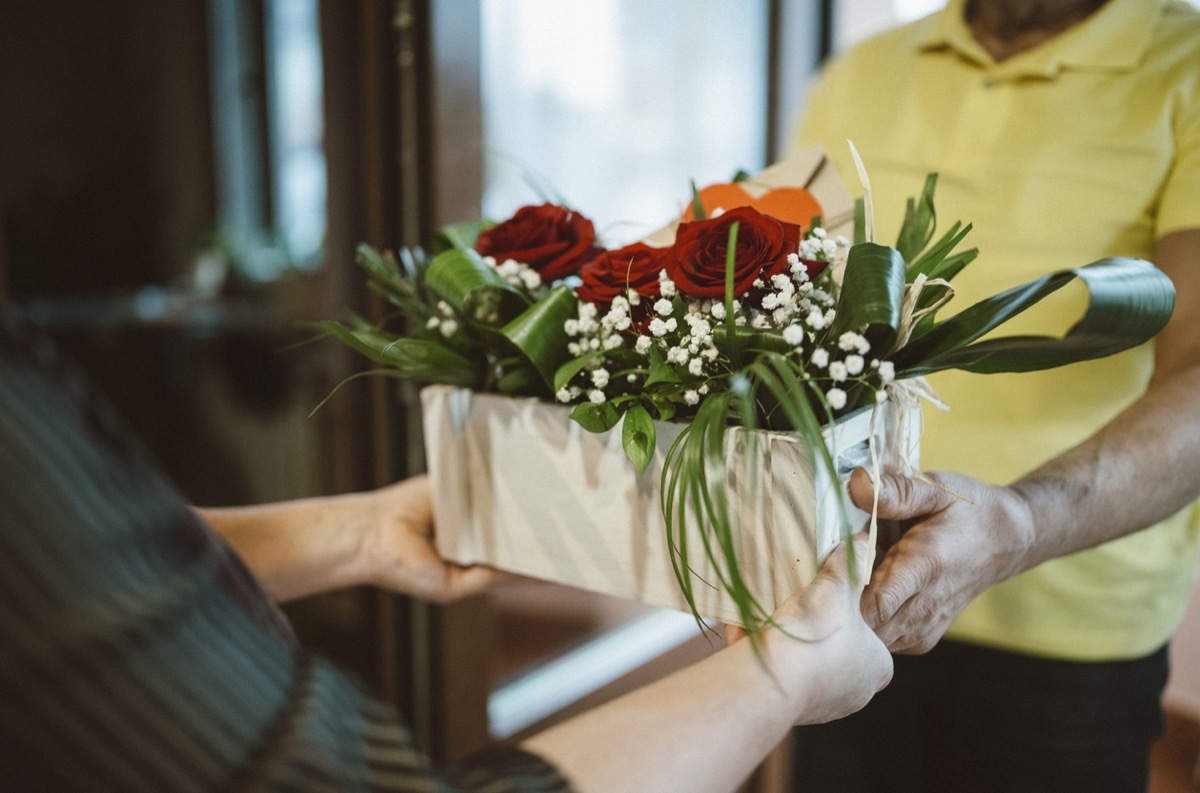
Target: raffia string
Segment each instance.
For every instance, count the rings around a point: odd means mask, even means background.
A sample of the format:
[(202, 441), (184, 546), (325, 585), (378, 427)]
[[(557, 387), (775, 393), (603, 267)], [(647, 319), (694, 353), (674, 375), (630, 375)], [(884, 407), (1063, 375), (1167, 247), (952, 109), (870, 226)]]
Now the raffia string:
[[(888, 400), (897, 407), (896, 422), (884, 438), (887, 457), (900, 460), (903, 474), (943, 490), (947, 489), (934, 482), (921, 471), (913, 469), (910, 462), (915, 448), (897, 448), (908, 437), (915, 446), (923, 432), (922, 414), (915, 410), (923, 399), (943, 411), (948, 409), (922, 376), (903, 380), (894, 380), (883, 387)], [(890, 353), (906, 345), (920, 320), (939, 309), (953, 297), (954, 289), (946, 279), (928, 279), (925, 274), (919, 274), (906, 286), (897, 329), (897, 338)], [(880, 451), (877, 446), (877, 423), (883, 402), (877, 401), (872, 411), (869, 433), (869, 446), (873, 495), (868, 535), (869, 543), (867, 571), (874, 567), (878, 529), (878, 485), (881, 474)], [(863, 188), (864, 236), (867, 242), (875, 242), (875, 228), (871, 187), (866, 168), (853, 142), (848, 139), (847, 143)], [(936, 300), (924, 308), (917, 309), (922, 292), (929, 288), (939, 288), (943, 290)], [(918, 425), (913, 433), (907, 425), (912, 415), (916, 416)], [(969, 500), (953, 492), (956, 497)]]

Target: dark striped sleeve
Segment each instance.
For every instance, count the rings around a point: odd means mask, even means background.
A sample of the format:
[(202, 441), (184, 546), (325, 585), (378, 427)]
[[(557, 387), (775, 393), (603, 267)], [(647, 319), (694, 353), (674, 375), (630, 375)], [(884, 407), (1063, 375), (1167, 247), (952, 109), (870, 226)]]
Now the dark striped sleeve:
[(44, 340), (27, 338), (12, 315), (0, 310), (0, 787), (7, 790), (140, 792), (230, 790), (331, 791), (559, 791), (567, 788), (552, 767), (510, 748), (474, 758), (454, 769), (433, 769), (395, 713), (329, 665), (303, 655), (274, 604), (229, 548), (201, 523), (106, 406)]

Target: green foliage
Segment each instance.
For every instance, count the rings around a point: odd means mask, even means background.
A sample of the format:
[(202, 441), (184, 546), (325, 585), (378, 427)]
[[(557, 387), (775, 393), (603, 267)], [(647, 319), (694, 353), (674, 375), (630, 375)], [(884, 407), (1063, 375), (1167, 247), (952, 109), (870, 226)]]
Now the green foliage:
[[(566, 327), (580, 318), (580, 300), (566, 283), (532, 292), (509, 281), (470, 248), (486, 222), (461, 224), (442, 230), (431, 261), (420, 249), (400, 250), (394, 257), (360, 245), (356, 254), (372, 288), (397, 311), (374, 326), (360, 319), (321, 323), (322, 331), (381, 367), (368, 373), (552, 400), (558, 395), (573, 403), (570, 418), (592, 433), (620, 429), (623, 451), (640, 474), (651, 467), (659, 434), (655, 422), (676, 421), (686, 425), (665, 455), (660, 494), (671, 560), (681, 590), (694, 610), (696, 586), (718, 586), (730, 595), (745, 626), (752, 629), (770, 619), (770, 604), (760, 604), (741, 574), (731, 505), (738, 494), (727, 493), (726, 438), (731, 425), (749, 431), (745, 466), (735, 479), (754, 488), (759, 476), (754, 429), (765, 428), (793, 433), (806, 444), (813, 467), (837, 481), (837, 470), (823, 433), (837, 419), (874, 404), (877, 390), (890, 386), (879, 363), (893, 369), (897, 381), (953, 368), (980, 373), (1034, 371), (1112, 354), (1152, 339), (1169, 318), (1175, 297), (1170, 281), (1147, 261), (1113, 258), (1048, 275), (993, 296), (941, 320), (930, 309), (949, 292), (947, 284), (976, 259), (977, 250), (956, 251), (972, 228), (957, 222), (938, 238), (934, 194), (938, 178), (931, 174), (917, 199), (910, 199), (895, 248), (866, 241), (862, 202), (857, 206), (855, 239), (836, 283), (832, 266), (813, 281), (814, 292), (825, 291), (835, 311), (830, 324), (805, 327), (802, 345), (780, 330), (737, 323), (732, 290), (738, 226), (730, 227), (725, 272), (724, 317), (712, 329), (712, 355), (699, 375), (672, 359), (657, 342), (648, 347), (582, 345)], [(1060, 337), (998, 336), (993, 332), (1076, 279), (1089, 290), (1085, 315)], [(813, 363), (817, 351), (836, 352), (843, 334), (864, 336), (877, 367), (847, 381), (833, 381), (826, 366)], [(699, 554), (711, 562), (717, 580), (697, 582), (691, 571)], [(583, 402), (590, 376), (602, 369), (609, 386), (597, 397)], [(681, 325), (688, 319), (687, 305), (676, 295), (670, 317)], [(847, 538), (852, 528), (843, 507), (839, 531)], [(693, 182), (693, 207), (697, 218), (705, 215)], [(842, 391), (836, 408), (829, 403), (834, 386)], [(644, 325), (627, 333), (647, 334)]]

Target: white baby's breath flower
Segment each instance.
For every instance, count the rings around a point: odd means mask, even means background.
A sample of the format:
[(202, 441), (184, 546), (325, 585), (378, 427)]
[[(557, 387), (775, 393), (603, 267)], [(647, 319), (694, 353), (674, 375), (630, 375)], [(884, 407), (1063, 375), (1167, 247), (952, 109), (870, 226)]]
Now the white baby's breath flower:
[(431, 316), (426, 322), (425, 327), (430, 330), (434, 329), (438, 327), (441, 321), (439, 317), (435, 316)]
[(646, 354), (650, 349), (652, 342), (651, 338), (648, 336), (639, 336), (636, 341), (634, 347), (635, 351), (641, 354)]
[(674, 317), (670, 317), (665, 321), (665, 325), (667, 332), (673, 332), (677, 330), (678, 326), (678, 321)]
[(725, 307), (723, 303), (717, 302), (713, 302), (710, 312), (713, 317), (719, 322), (724, 320), (726, 315), (725, 312)]
[(771, 311), (775, 309), (779, 304), (779, 296), (774, 293), (768, 293), (762, 297), (762, 307), (764, 310)]
[(846, 380), (848, 376), (847, 365), (841, 361), (834, 361), (829, 364), (829, 373), (831, 378), (836, 382), (841, 382)]
[(709, 393), (710, 389), (709, 385), (706, 383), (699, 386), (697, 390), (700, 395), (705, 395)]
[(677, 364), (682, 364), (686, 362), (688, 358), (688, 352), (686, 349), (679, 347), (673, 347), (667, 350), (666, 359), (668, 363)]
[(565, 386), (559, 389), (556, 393), (557, 400), (564, 403), (568, 402), (573, 398), (570, 392)]
[(894, 381), (895, 377), (895, 370), (893, 362), (884, 360), (880, 363), (878, 368), (881, 380), (884, 384), (888, 384)]
[(814, 226), (809, 233), (811, 236), (821, 240), (827, 239), (827, 233), (824, 228), (819, 226)]
[(784, 329), (782, 334), (785, 341), (789, 344), (795, 346), (802, 344), (805, 339), (805, 333), (803, 328), (796, 324), (791, 324)]
[(666, 322), (660, 318), (654, 318), (649, 324), (648, 329), (651, 334), (656, 337), (663, 337), (668, 331)]
[(690, 374), (697, 377), (703, 375), (703, 363), (702, 359), (697, 357), (690, 360), (688, 364), (688, 369)]
[(660, 293), (663, 297), (670, 298), (674, 297), (676, 293), (676, 286), (667, 273), (666, 269), (661, 269), (658, 276)]
[(606, 402), (606, 397), (603, 391), (599, 389), (594, 389), (588, 392), (588, 398), (591, 403), (596, 404), (600, 404)]
[(458, 323), (453, 319), (444, 319), (440, 325), (440, 331), (443, 336), (448, 338), (454, 335), (458, 329)]
[(632, 323), (629, 316), (623, 314), (614, 321), (613, 327), (619, 331), (623, 331), (629, 328)]
[(861, 355), (851, 354), (845, 360), (845, 366), (848, 373), (852, 376), (857, 376), (863, 371), (865, 362)]
[(820, 330), (824, 328), (826, 324), (825, 318), (821, 312), (813, 309), (805, 319), (806, 324), (813, 330)]
[(603, 389), (608, 385), (610, 377), (610, 373), (605, 369), (601, 367), (591, 371), (590, 377), (594, 386), (598, 389)]
[(833, 410), (840, 410), (845, 406), (847, 398), (846, 392), (839, 388), (835, 387), (829, 390), (826, 394), (826, 398), (829, 405)]
[(618, 335), (612, 335), (604, 338), (602, 345), (603, 349), (608, 350), (612, 350), (621, 347), (623, 343), (622, 337)]
[(877, 403), (882, 403), (888, 401), (889, 397), (886, 390), (878, 390), (875, 394), (875, 398)]
[(579, 315), (581, 319), (595, 319), (598, 314), (598, 308), (595, 304), (587, 302), (581, 302), (579, 305)]
[(829, 355), (828, 351), (822, 348), (814, 349), (811, 359), (812, 365), (818, 368), (825, 368), (829, 363)]
[(532, 269), (526, 268), (520, 273), (519, 277), (522, 284), (525, 288), (531, 291), (536, 289), (542, 284), (542, 280), (539, 274)]
[(564, 332), (569, 336), (573, 337), (578, 335), (580, 331), (579, 321), (576, 319), (568, 319), (564, 321)]
[(654, 305), (655, 312), (661, 316), (669, 316), (673, 311), (673, 304), (671, 300), (664, 298), (660, 298)]
[(689, 389), (684, 392), (683, 396), (685, 404), (692, 406), (697, 405), (700, 399), (700, 395), (698, 391), (693, 389)]

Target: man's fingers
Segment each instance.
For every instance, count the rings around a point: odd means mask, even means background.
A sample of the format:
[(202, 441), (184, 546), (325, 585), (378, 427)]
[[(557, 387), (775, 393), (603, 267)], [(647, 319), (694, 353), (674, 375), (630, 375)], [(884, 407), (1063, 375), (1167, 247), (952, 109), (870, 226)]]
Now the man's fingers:
[(918, 596), (934, 583), (937, 577), (938, 567), (936, 560), (928, 555), (905, 554), (902, 558), (890, 554), (875, 572), (861, 599), (861, 608), (865, 621), (875, 630), (891, 621), (912, 598)]
[[(878, 517), (884, 519), (904, 520), (931, 514), (947, 508), (957, 500), (955, 495), (928, 482), (900, 475), (881, 474), (878, 484)], [(876, 487), (866, 469), (858, 468), (852, 473), (849, 484), (849, 493), (856, 506), (869, 512), (875, 504), (874, 491)]]

